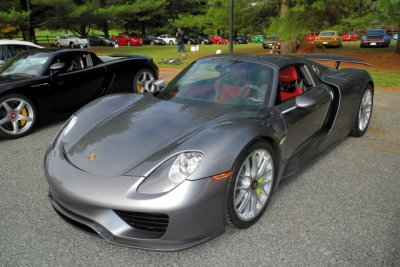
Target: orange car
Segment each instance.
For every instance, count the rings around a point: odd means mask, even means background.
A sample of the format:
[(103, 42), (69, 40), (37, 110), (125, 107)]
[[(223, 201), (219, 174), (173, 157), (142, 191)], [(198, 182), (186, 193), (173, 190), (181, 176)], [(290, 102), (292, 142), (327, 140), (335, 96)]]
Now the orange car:
[(337, 31), (333, 31), (328, 30), (330, 31), (321, 31), (319, 35), (313, 42), (314, 45), (318, 47), (323, 47), (321, 46), (330, 47), (334, 47), (338, 48), (342, 46), (342, 40)]

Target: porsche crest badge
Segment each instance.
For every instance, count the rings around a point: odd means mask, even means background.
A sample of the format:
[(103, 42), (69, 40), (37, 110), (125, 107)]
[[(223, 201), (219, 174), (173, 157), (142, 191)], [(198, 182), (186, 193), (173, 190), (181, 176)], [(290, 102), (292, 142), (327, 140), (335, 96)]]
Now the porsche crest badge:
[(88, 160), (90, 161), (94, 160), (97, 156), (97, 154), (96, 153), (92, 153), (88, 156)]

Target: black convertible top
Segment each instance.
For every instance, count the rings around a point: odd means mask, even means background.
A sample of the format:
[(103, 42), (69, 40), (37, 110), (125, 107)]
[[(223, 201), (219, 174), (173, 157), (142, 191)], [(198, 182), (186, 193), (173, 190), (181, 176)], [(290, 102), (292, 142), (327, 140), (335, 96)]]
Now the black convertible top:
[(256, 55), (248, 54), (235, 53), (231, 54), (222, 54), (210, 56), (211, 57), (227, 57), (235, 59), (242, 59), (256, 61), (267, 62), (271, 64), (276, 65), (279, 69), (289, 65), (301, 63), (306, 63), (310, 60), (327, 61), (331, 61), (336, 62), (334, 69), (338, 69), (341, 62), (360, 64), (370, 66), (372, 65), (360, 59), (346, 56), (339, 55), (323, 54), (313, 54), (291, 55), (285, 55), (281, 54), (277, 55), (276, 54), (272, 55), (268, 54), (264, 55)]

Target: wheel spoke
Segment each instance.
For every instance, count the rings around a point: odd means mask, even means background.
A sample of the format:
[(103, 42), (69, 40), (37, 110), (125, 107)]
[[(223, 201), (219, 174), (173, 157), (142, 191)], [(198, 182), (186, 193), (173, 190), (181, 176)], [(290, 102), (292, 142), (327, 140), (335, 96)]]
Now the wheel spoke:
[(242, 199), (241, 204), (239, 201), (240, 204), (238, 208), (237, 209), (240, 215), (241, 214), (242, 214), (245, 209), (248, 205), (250, 199), (250, 195), (249, 192), (245, 192), (245, 193)]
[(1, 125), (5, 123), (10, 121), (8, 117), (6, 117), (0, 120), (0, 125)]
[(12, 132), (14, 134), (18, 134), (19, 130), (18, 123), (18, 121), (13, 121), (11, 122), (12, 124), (13, 129)]
[(17, 110), (19, 114), (25, 105), (27, 103), (23, 100), (22, 99), (16, 109), (16, 112)]
[(4, 107), (7, 113), (11, 112), (12, 109), (11, 108), (8, 104), (7, 102), (3, 102), (1, 105)]
[(31, 122), (33, 119), (30, 117), (20, 115), (18, 118), (18, 121), (24, 121)]

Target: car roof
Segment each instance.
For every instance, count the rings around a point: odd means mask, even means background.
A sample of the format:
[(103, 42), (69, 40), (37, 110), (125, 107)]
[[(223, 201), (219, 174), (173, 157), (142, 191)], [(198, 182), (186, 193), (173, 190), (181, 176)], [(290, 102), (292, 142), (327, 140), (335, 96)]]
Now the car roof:
[(24, 45), (38, 48), (42, 48), (44, 47), (35, 44), (31, 42), (26, 41), (14, 40), (0, 40), (0, 45)]

